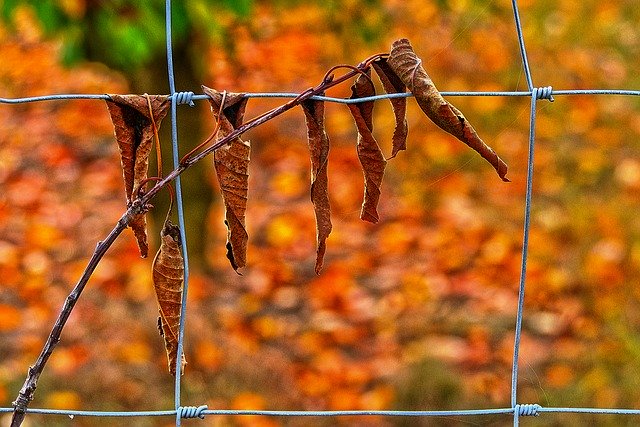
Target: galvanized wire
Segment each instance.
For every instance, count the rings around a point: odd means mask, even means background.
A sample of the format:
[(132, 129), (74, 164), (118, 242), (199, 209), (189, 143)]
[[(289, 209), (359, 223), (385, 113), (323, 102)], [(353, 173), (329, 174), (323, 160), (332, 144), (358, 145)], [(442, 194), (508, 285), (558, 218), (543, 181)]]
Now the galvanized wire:
[[(182, 195), (181, 177), (177, 176), (175, 180), (176, 192), (176, 203), (184, 267), (183, 288), (178, 338), (174, 388), (174, 406), (176, 410), (176, 426), (180, 426), (185, 413), (181, 412), (181, 384), (182, 360), (184, 348), (184, 335), (187, 311), (187, 300), (189, 280), (189, 257), (187, 247), (186, 228)], [(165, 20), (166, 46), (168, 73), (168, 81), (171, 98), (171, 123), (172, 157), (174, 169), (178, 168), (180, 160), (178, 139), (177, 108), (178, 102), (193, 105), (190, 94), (176, 93), (172, 47), (172, 25), (171, 0), (166, 0)]]
[[(13, 104), (47, 101), (54, 101), (80, 99), (99, 99), (106, 100), (110, 99), (109, 95), (83, 94), (59, 94), (20, 98), (0, 98), (0, 103)], [(439, 93), (445, 97), (531, 97), (534, 91), (443, 91)], [(553, 90), (550, 94), (554, 96), (583, 95), (609, 95), (632, 96), (640, 96), (640, 90), (600, 89), (573, 89), (569, 90)], [(413, 97), (412, 93), (391, 93), (359, 98), (341, 98), (322, 96), (314, 96), (309, 99), (342, 104), (350, 104), (404, 97)], [(276, 98), (293, 99), (300, 95), (299, 93), (279, 92), (271, 93), (244, 93), (245, 98)], [(195, 94), (189, 99), (193, 101), (207, 100), (208, 96), (204, 94)], [(184, 94), (189, 92), (178, 92), (177, 95)]]

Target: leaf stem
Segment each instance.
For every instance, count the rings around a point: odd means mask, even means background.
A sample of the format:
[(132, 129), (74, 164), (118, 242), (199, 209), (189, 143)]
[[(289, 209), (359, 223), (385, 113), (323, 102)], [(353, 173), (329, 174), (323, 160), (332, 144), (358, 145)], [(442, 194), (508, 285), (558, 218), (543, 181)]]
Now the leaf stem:
[(221, 119), (223, 113), (224, 107), (226, 101), (227, 91), (224, 89), (220, 106), (218, 113), (218, 119), (214, 128), (212, 132), (209, 137), (208, 137), (201, 143), (190, 151), (180, 160), (180, 164), (184, 163), (186, 160), (212, 140), (216, 137), (220, 129)]
[(151, 102), (150, 96), (146, 93), (144, 95), (146, 98), (149, 111), (149, 117), (150, 117), (155, 139), (156, 156), (157, 164), (157, 175), (162, 177), (162, 155), (159, 137), (158, 130), (154, 117), (154, 114)]

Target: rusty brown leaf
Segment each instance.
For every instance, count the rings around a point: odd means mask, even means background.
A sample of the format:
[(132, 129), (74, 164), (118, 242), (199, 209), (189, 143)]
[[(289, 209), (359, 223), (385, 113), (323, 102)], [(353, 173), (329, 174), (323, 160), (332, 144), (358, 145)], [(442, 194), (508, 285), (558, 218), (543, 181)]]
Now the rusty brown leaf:
[[(168, 215), (161, 232), (161, 244), (154, 260), (152, 270), (154, 287), (159, 308), (159, 316), (158, 325), (160, 333), (164, 340), (168, 359), (169, 372), (175, 376), (176, 372), (176, 363), (178, 348), (178, 341), (184, 274), (184, 267), (181, 246), (180, 229), (170, 221)], [(181, 363), (181, 374), (186, 364), (186, 361), (183, 353)]]
[(306, 100), (301, 105), (304, 111), (308, 132), (308, 143), (311, 160), (311, 200), (313, 204), (316, 218), (317, 252), (315, 268), (316, 275), (321, 271), (326, 250), (326, 241), (332, 230), (329, 196), (328, 191), (328, 169), (329, 139), (325, 129), (324, 116), (324, 102), (315, 100)]
[(394, 73), (400, 77), (402, 81), (414, 95), (418, 104), (423, 111), (434, 123), (466, 144), (477, 152), (493, 166), (502, 180), (508, 182), (506, 177), (507, 165), (478, 135), (475, 130), (461, 112), (442, 97), (432, 81), (422, 66), (410, 43), (407, 39), (401, 39), (394, 42), (388, 59), (388, 63)]
[[(170, 103), (169, 96), (157, 95), (150, 96), (140, 95), (109, 95), (110, 100), (105, 101), (113, 124), (121, 158), (127, 203), (130, 204), (135, 197), (135, 193), (147, 177), (148, 171), (148, 159), (153, 146), (154, 129), (153, 124), (159, 129), (162, 119), (166, 116)], [(134, 215), (128, 224), (137, 240), (141, 256), (145, 258), (148, 254), (148, 248), (146, 228), (146, 217), (144, 213)], [(150, 102), (153, 113), (153, 121), (149, 108)]]
[[(392, 141), (392, 151), (390, 159), (396, 156), (399, 151), (406, 150), (406, 144), (408, 133), (408, 125), (406, 117), (406, 98), (389, 98), (391, 103), (395, 118), (395, 126)], [(406, 86), (390, 67), (386, 58), (381, 58), (371, 63), (381, 82), (386, 93), (402, 93), (406, 92)]]
[[(248, 169), (250, 157), (250, 141), (244, 141), (238, 137), (214, 152), (214, 165), (220, 185), (225, 208), (225, 224), (228, 230), (226, 247), (227, 251), (227, 257), (236, 272), (246, 265), (246, 257), (248, 236), (245, 225), (245, 215), (247, 203), (248, 185)], [(240, 93), (228, 93), (224, 96), (225, 103), (222, 109), (222, 116), (218, 117), (223, 97), (223, 94), (213, 89), (203, 86), (204, 93), (208, 95), (215, 120), (219, 120), (220, 125), (217, 139), (223, 138), (242, 124), (247, 99)]]
[[(377, 209), (380, 193), (380, 189), (386, 165), (386, 161), (379, 146), (372, 133), (373, 128), (372, 117), (374, 101), (367, 101), (348, 105), (356, 124), (358, 132), (357, 147), (357, 152), (363, 171), (365, 180), (364, 191), (364, 198), (360, 218), (368, 222), (377, 223), (379, 219)], [(375, 90), (369, 72), (365, 75), (360, 75), (352, 86), (352, 99), (366, 97), (375, 95)]]

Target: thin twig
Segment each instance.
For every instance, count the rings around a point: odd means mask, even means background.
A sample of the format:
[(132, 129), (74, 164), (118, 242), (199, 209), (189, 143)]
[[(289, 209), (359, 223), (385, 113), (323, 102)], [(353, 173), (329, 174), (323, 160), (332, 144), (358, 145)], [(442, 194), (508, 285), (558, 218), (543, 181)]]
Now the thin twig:
[[(149, 177), (144, 179), (137, 188), (134, 192), (138, 198), (142, 197), (145, 191), (144, 189), (147, 183), (152, 181), (157, 182), (163, 179), (160, 177)], [(169, 192), (171, 205), (173, 203), (175, 196), (174, 190), (172, 185), (168, 183), (167, 187)]]
[[(50, 333), (39, 356), (33, 366), (29, 368), (28, 375), (22, 388), (19, 393), (18, 397), (14, 403), (14, 410), (11, 427), (19, 427), (24, 419), (26, 410), (29, 403), (33, 398), (39, 377), (45, 365), (57, 344), (59, 343), (61, 333), (79, 297), (93, 272), (104, 255), (116, 239), (126, 227), (135, 210), (133, 204), (122, 216), (118, 221), (116, 225), (104, 240), (98, 242), (97, 246), (91, 258), (79, 280), (66, 299)], [(140, 208), (141, 204), (137, 203), (134, 205)]]
[(18, 427), (22, 424), (29, 404), (32, 400), (37, 386), (37, 382), (49, 358), (59, 341), (63, 329), (80, 295), (84, 289), (98, 264), (116, 239), (127, 226), (133, 215), (145, 212), (149, 201), (163, 188), (168, 185), (186, 170), (216, 150), (249, 130), (266, 122), (299, 105), (310, 97), (322, 94), (328, 89), (352, 78), (366, 71), (371, 62), (370, 57), (347, 73), (337, 78), (325, 78), (320, 84), (303, 92), (295, 98), (247, 122), (199, 153), (184, 159), (179, 166), (169, 173), (166, 177), (159, 179), (149, 191), (137, 196), (106, 238), (99, 242), (85, 269), (74, 288), (66, 299), (40, 354), (34, 364), (28, 370), (27, 376), (17, 398), (13, 403), (14, 409), (11, 427)]
[(337, 65), (328, 70), (324, 77), (323, 81), (332, 81), (334, 78), (333, 71), (343, 68), (346, 68), (354, 71), (368, 79), (369, 82), (373, 85), (371, 78), (365, 71), (360, 69), (355, 66), (344, 64), (340, 64), (342, 65)]

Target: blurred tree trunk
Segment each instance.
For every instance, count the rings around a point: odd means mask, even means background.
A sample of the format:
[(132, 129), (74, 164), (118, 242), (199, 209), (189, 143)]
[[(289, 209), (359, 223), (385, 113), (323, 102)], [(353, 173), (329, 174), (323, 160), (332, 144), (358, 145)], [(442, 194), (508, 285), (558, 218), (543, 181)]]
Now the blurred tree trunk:
[[(189, 251), (191, 267), (201, 267), (203, 262), (206, 224), (205, 223), (212, 198), (211, 187), (207, 185), (206, 172), (210, 165), (209, 159), (205, 159), (182, 175), (181, 181), (186, 225), (187, 246)], [(168, 94), (169, 90), (166, 55), (158, 55), (149, 66), (128, 75), (133, 93)], [(177, 108), (178, 137), (180, 156), (184, 155), (203, 140), (201, 119), (198, 108), (180, 104)], [(199, 94), (202, 81), (196, 70), (187, 43), (180, 46), (174, 46), (173, 50), (176, 91), (192, 91)], [(171, 126), (170, 115), (167, 115), (160, 130), (163, 159), (163, 174), (166, 175), (173, 167), (171, 144)], [(166, 193), (153, 201), (154, 208), (151, 212), (153, 219), (153, 235), (158, 236), (168, 208), (168, 196)], [(150, 165), (150, 176), (156, 172), (155, 158)], [(174, 218), (177, 218), (177, 207), (174, 207)]]
[[(183, 201), (187, 227), (186, 234), (191, 266), (203, 266), (204, 234), (206, 217), (212, 198), (210, 186), (206, 184), (206, 169), (210, 163), (205, 160), (194, 166), (182, 176)], [(166, 52), (162, 50), (143, 68), (122, 70), (130, 85), (130, 92), (137, 94), (169, 94), (168, 70)], [(192, 91), (199, 93), (202, 82), (197, 56), (191, 54), (192, 36), (182, 42), (173, 46), (173, 57), (176, 91)], [(203, 140), (201, 119), (198, 108), (182, 105), (177, 108), (178, 120), (178, 133), (180, 153), (184, 155)], [(160, 130), (163, 157), (163, 172), (165, 176), (173, 167), (171, 145), (171, 128), (170, 115), (166, 116)], [(155, 207), (150, 213), (153, 219), (151, 234), (158, 236), (169, 206), (167, 193), (163, 192), (151, 202)], [(88, 32), (84, 40), (88, 60), (104, 62), (106, 56), (104, 44), (96, 33)], [(90, 28), (98, 28), (100, 24), (96, 8), (89, 8), (85, 17)], [(155, 175), (156, 165), (153, 154), (148, 171), (150, 176)], [(158, 237), (152, 237), (153, 241), (158, 242)], [(178, 209), (174, 208), (174, 218)]]

